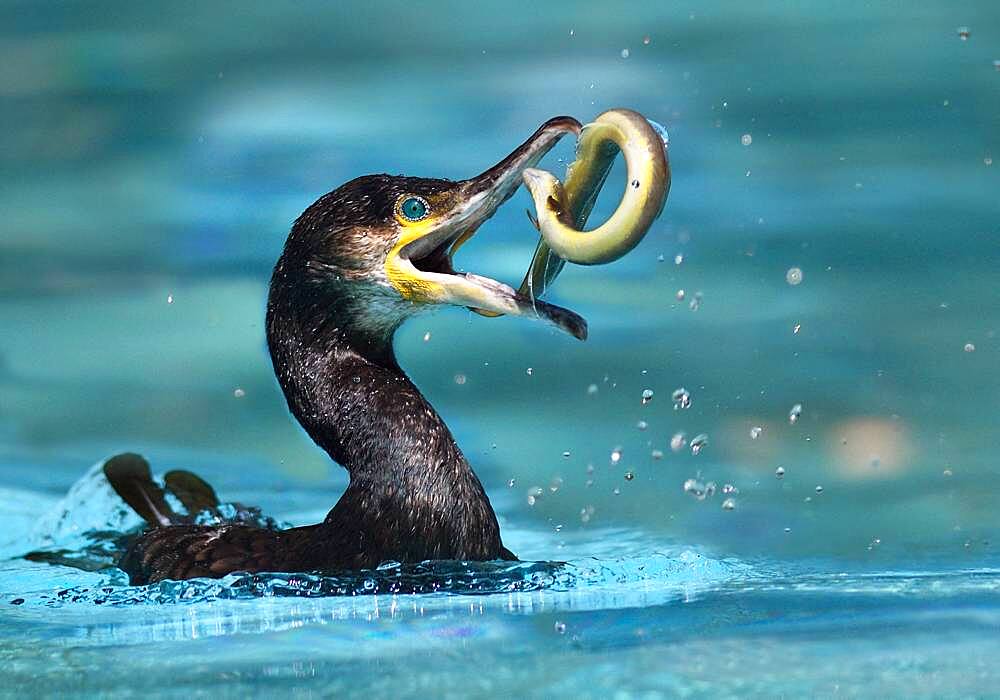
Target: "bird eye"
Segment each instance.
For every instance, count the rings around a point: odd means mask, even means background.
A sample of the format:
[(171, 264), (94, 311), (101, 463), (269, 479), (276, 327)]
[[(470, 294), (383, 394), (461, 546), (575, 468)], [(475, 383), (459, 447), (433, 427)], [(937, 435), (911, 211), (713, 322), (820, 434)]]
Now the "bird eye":
[(411, 196), (402, 200), (398, 207), (402, 216), (411, 221), (417, 221), (426, 217), (429, 212), (429, 205), (423, 198), (415, 196)]

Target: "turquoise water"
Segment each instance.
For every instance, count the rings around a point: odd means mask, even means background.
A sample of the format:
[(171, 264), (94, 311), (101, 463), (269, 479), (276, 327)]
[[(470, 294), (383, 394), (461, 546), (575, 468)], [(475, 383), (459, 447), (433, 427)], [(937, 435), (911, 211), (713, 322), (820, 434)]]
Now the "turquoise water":
[[(692, 3), (683, 5), (436, 3), (413, 9), (393, 4), (173, 4), (155, 9), (121, 2), (50, 5), (13, 2), (0, 7), (0, 206), (0, 663), (6, 672), (0, 693), (238, 695), (261, 693), (457, 696), (517, 694), (584, 697), (680, 695), (983, 696), (995, 693), (1000, 615), (997, 501), (1000, 395), (1000, 68), (1000, 5), (987, 1), (931, 4)], [(136, 589), (107, 564), (104, 533), (136, 525), (86, 472), (102, 458), (125, 449), (143, 452), (158, 472), (189, 467), (211, 480), (221, 495), (297, 525), (321, 519), (347, 482), (288, 416), (263, 347), (266, 282), (292, 219), (316, 197), (357, 174), (385, 171), (460, 179), (485, 170), (551, 116), (568, 113), (585, 121), (615, 105), (636, 109), (669, 128), (673, 186), (665, 212), (638, 250), (612, 266), (566, 269), (550, 297), (590, 320), (586, 344), (524, 319), (485, 319), (454, 308), (410, 321), (396, 340), (401, 363), (448, 422), (491, 496), (508, 546), (528, 563), (470, 568), (459, 564), (396, 568), (345, 578), (267, 576)], [(456, 258), (458, 266), (512, 283), (520, 280), (535, 244), (520, 191)], [(91, 571), (24, 561), (31, 548), (78, 551), (87, 546)], [(567, 143), (544, 162), (559, 175), (573, 152)], [(709, 437), (697, 456), (673, 437)], [(687, 388), (691, 407), (674, 410), (671, 393)], [(593, 219), (615, 206), (610, 186)]]

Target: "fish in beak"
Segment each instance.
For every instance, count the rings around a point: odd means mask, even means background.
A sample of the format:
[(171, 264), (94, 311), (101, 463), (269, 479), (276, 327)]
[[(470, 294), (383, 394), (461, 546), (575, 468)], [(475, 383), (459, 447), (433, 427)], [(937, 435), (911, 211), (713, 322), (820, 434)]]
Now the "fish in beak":
[(400, 235), (385, 261), (388, 280), (404, 297), (415, 303), (459, 305), (488, 316), (505, 315), (539, 318), (547, 321), (581, 340), (587, 337), (587, 322), (576, 313), (517, 292), (507, 284), (476, 274), (454, 271), (451, 257), (499, 207), (511, 197), (522, 183), (524, 170), (535, 167), (544, 155), (566, 134), (579, 134), (581, 126), (577, 120), (563, 116), (546, 121), (533, 135), (499, 163), (474, 178), (452, 183), (421, 195), (403, 193), (396, 202), (396, 219), (400, 226)]

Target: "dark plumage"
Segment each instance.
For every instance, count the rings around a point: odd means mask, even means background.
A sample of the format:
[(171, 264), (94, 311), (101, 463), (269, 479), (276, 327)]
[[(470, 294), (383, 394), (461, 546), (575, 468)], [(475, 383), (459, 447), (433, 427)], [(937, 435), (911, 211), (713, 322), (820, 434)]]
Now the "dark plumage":
[[(506, 159), (477, 178), (461, 182), (383, 175), (362, 176), (321, 197), (296, 220), (272, 275), (267, 307), (266, 335), (273, 366), (291, 411), (313, 440), (349, 472), (350, 485), (322, 523), (283, 531), (241, 524), (198, 525), (172, 512), (141, 457), (125, 454), (108, 461), (105, 471), (114, 488), (151, 526), (131, 546), (119, 563), (134, 584), (202, 576), (218, 577), (234, 571), (300, 571), (372, 568), (385, 561), (414, 562), (432, 559), (486, 560), (515, 558), (502, 544), (496, 516), (483, 488), (443, 421), (403, 372), (394, 355), (391, 338), (402, 321), (432, 303), (450, 303), (449, 295), (461, 300), (471, 284), (483, 288), (484, 299), (510, 304), (514, 292), (500, 283), (452, 272), (448, 247), (491, 215), (518, 187), (521, 169), (534, 165), (561, 135), (579, 129), (576, 121), (565, 117), (551, 120)], [(217, 508), (215, 494), (205, 482), (187, 471), (167, 474), (166, 487), (193, 513)], [(399, 203), (409, 196), (420, 197), (430, 210), (426, 221), (406, 220)], [(579, 328), (583, 321), (570, 312), (539, 303), (552, 317)]]

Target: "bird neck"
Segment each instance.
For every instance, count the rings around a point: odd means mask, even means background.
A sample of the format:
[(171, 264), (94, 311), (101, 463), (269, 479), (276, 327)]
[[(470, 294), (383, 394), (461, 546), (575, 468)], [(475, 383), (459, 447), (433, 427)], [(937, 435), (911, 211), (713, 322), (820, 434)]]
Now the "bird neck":
[(381, 560), (417, 561), (430, 558), (488, 559), (500, 557), (502, 549), (496, 517), (484, 490), (442, 419), (400, 368), (394, 356), (391, 331), (384, 335), (371, 335), (350, 330), (349, 310), (338, 306), (333, 299), (322, 305), (322, 321), (302, 314), (305, 307), (282, 298), (273, 287), (268, 306), (268, 344), (277, 377), (292, 412), (315, 442), (350, 472), (350, 486), (326, 520), (358, 535), (361, 548), (380, 550)]

